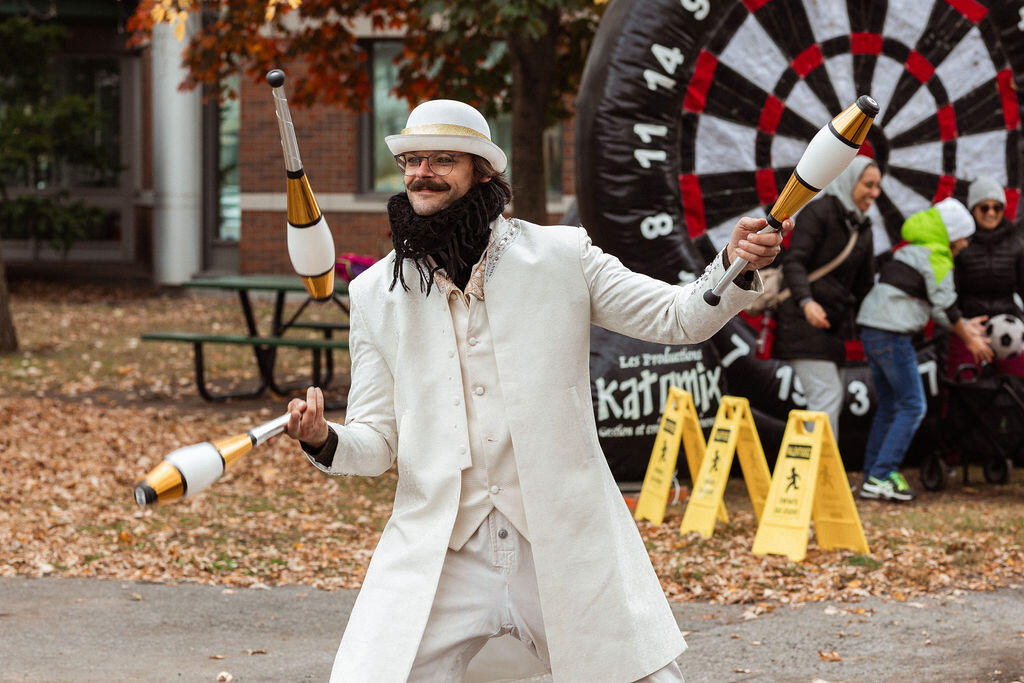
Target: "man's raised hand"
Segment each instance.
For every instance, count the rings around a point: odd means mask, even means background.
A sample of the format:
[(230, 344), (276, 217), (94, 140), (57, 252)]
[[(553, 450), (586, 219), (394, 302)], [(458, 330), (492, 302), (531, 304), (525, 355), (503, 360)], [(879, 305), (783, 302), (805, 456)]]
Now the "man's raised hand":
[(767, 225), (767, 220), (747, 217), (742, 217), (737, 223), (733, 230), (727, 250), (727, 256), (730, 263), (734, 263), (738, 257), (744, 259), (749, 262), (744, 270), (756, 270), (770, 265), (781, 251), (782, 235), (794, 227), (794, 222), (792, 218), (787, 218), (783, 223), (782, 232), (757, 233)]
[(324, 398), (321, 389), (317, 387), (309, 387), (307, 391), (306, 400), (296, 398), (291, 400), (288, 405), (288, 412), (290, 416), (286, 432), (291, 437), (315, 448), (321, 446), (326, 442), (328, 435), (328, 426), (324, 416)]

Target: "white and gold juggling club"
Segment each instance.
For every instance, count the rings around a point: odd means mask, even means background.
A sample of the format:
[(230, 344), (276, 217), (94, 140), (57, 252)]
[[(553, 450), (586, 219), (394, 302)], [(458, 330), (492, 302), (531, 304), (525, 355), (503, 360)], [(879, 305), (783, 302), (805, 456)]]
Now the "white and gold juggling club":
[(254, 448), (264, 443), (269, 439), (284, 432), (288, 423), (289, 415), (287, 413), (271, 421), (260, 425), (244, 433), (182, 447), (168, 454), (166, 458), (133, 486), (134, 501), (142, 507), (194, 496), (211, 485), (222, 476), (226, 468)]
[[(862, 95), (851, 105), (820, 129), (808, 145), (787, 183), (767, 216), (768, 225), (759, 234), (781, 230), (783, 221), (792, 216), (842, 172), (856, 156), (879, 110), (877, 102), (869, 96)], [(718, 305), (721, 295), (732, 280), (741, 273), (748, 263), (745, 259), (736, 259), (718, 283), (704, 294), (704, 299), (710, 306)]]
[(284, 91), (285, 73), (276, 68), (267, 74), (266, 79), (272, 89), (284, 156), (287, 178), (287, 242), (289, 256), (293, 267), (302, 280), (310, 296), (320, 302), (332, 298), (334, 286), (335, 248), (331, 233), (312, 191), (301, 162), (293, 124)]

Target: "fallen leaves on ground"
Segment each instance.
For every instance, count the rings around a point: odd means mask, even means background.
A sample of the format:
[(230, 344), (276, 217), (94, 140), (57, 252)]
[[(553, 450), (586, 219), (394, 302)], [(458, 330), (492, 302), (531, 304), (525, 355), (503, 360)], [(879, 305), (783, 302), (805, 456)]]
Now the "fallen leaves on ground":
[(936, 493), (925, 492), (910, 506), (858, 500), (857, 506), (871, 553), (861, 554), (846, 550), (821, 550), (811, 531), (806, 558), (798, 563), (776, 555), (754, 555), (751, 550), (757, 524), (742, 480), (729, 480), (725, 498), (731, 523), (717, 525), (713, 536), (707, 540), (694, 532), (681, 537), (678, 532), (686, 502), (668, 508), (664, 523), (656, 527), (646, 522), (638, 523), (666, 592), (673, 599), (749, 604), (742, 617), (750, 620), (778, 605), (828, 600), (857, 601), (871, 594), (905, 602), (925, 594), (961, 590), (986, 590), (1024, 581), (1024, 480), (1018, 474), (1010, 485), (958, 488)]
[[(390, 511), (395, 478), (391, 473), (377, 479), (327, 477), (310, 466), (288, 438), (256, 449), (233, 466), (211, 489), (190, 499), (155, 508), (139, 509), (131, 499), (131, 485), (174, 448), (244, 431), (274, 416), (269, 409), (229, 420), (222, 415), (169, 408), (106, 408), (50, 399), (0, 399), (0, 548), (0, 574), (87, 576), (166, 582), (180, 580), (248, 586), (301, 583), (325, 588), (358, 587), (370, 555)], [(282, 481), (268, 486), (261, 473), (269, 466), (282, 473)]]
[[(22, 281), (11, 285), (11, 309), (21, 348), (16, 354), (0, 355), (0, 385), (5, 396), (29, 395), (39, 397), (60, 395), (106, 406), (135, 402), (197, 400), (192, 344), (143, 341), (141, 335), (148, 332), (177, 331), (247, 335), (242, 309), (234, 293), (178, 293), (151, 289), (86, 285), (72, 287)], [(218, 391), (254, 389), (257, 377), (252, 351), (248, 346), (206, 345), (204, 351), (207, 385)], [(281, 384), (299, 382), (312, 376), (309, 350), (282, 348), (277, 353), (276, 376)], [(269, 336), (274, 304), (267, 298), (253, 297), (252, 305), (259, 332)], [(301, 320), (340, 320), (340, 311), (332, 304), (306, 307)], [(347, 352), (339, 351), (334, 354), (337, 367), (348, 368)], [(286, 304), (285, 317), (297, 310), (300, 296)], [(344, 387), (349, 378), (341, 371), (331, 386)], [(319, 336), (313, 331), (292, 330), (288, 336)]]
[[(235, 299), (145, 297), (126, 290), (83, 288), (58, 297), (49, 289), (15, 287), (13, 306), (23, 351), (0, 359), (0, 548), (0, 575), (91, 577), (171, 583), (183, 581), (251, 588), (295, 584), (328, 589), (357, 588), (391, 510), (396, 477), (393, 470), (378, 478), (327, 477), (312, 467), (287, 438), (259, 448), (235, 463), (215, 486), (191, 499), (148, 510), (134, 506), (130, 486), (168, 453), (181, 446), (239, 433), (282, 413), (287, 398), (207, 405), (194, 395), (190, 350), (133, 342), (145, 330), (241, 324)], [(925, 494), (908, 506), (856, 500), (871, 553), (820, 549), (812, 535), (804, 562), (750, 552), (757, 524), (742, 480), (730, 480), (724, 496), (731, 523), (718, 524), (711, 539), (677, 533), (686, 501), (669, 506), (662, 525), (638, 524), (667, 596), (674, 600), (745, 604), (743, 619), (755, 619), (777, 607), (825, 600), (854, 601), (873, 595), (910, 602), (927, 593), (990, 589), (1024, 580), (1024, 473), (1018, 472), (1008, 486), (953, 484), (947, 492)], [(855, 620), (870, 620), (871, 612), (854, 606), (840, 610)], [(226, 372), (243, 375), (250, 360), (242, 359)], [(267, 316), (268, 304), (259, 304), (260, 315)]]
[[(0, 399), (0, 548), (0, 575), (83, 576), (166, 582), (182, 581), (255, 587), (296, 583), (327, 589), (358, 587), (391, 508), (396, 478), (393, 471), (377, 478), (329, 477), (312, 468), (287, 439), (258, 448), (232, 466), (221, 480), (194, 498), (154, 508), (140, 509), (131, 500), (131, 484), (177, 447), (244, 431), (274, 415), (269, 408), (228, 419), (223, 414), (172, 408), (105, 408), (69, 400)], [(662, 526), (639, 523), (653, 562), (670, 599), (748, 604), (742, 618), (755, 619), (781, 605), (833, 599), (850, 601), (874, 594), (905, 600), (931, 592), (959, 589), (987, 589), (1024, 579), (1024, 487), (1022, 483), (926, 495), (912, 506), (860, 505), (871, 553), (864, 556), (843, 550), (822, 550), (811, 539), (806, 560), (798, 564), (780, 556), (751, 554), (755, 521), (741, 481), (731, 481), (726, 494), (731, 524), (718, 526), (711, 539), (677, 533), (684, 505), (671, 506)]]

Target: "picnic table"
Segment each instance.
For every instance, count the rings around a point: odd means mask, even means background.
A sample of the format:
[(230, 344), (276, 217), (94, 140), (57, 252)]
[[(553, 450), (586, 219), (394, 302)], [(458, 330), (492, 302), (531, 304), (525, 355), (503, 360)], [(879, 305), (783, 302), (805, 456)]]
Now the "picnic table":
[[(253, 398), (264, 394), (268, 388), (277, 395), (285, 395), (310, 383), (305, 381), (283, 386), (275, 377), (277, 349), (286, 347), (311, 350), (311, 383), (322, 388), (329, 386), (334, 374), (334, 350), (348, 350), (347, 339), (335, 339), (334, 333), (348, 331), (347, 283), (338, 278), (330, 301), (344, 314), (344, 321), (316, 321), (300, 319), (313, 299), (309, 297), (300, 279), (295, 275), (256, 274), (198, 278), (182, 283), (184, 287), (237, 292), (247, 334), (212, 334), (192, 332), (152, 332), (141, 335), (143, 340), (188, 343), (193, 346), (197, 391), (207, 401), (221, 401), (237, 398)], [(207, 387), (203, 349), (204, 344), (248, 345), (253, 349), (258, 379), (256, 389), (215, 393)], [(274, 292), (274, 305), (269, 335), (261, 335), (250, 298), (252, 292)], [(289, 316), (285, 315), (286, 298), (291, 292), (304, 295), (302, 302)], [(294, 329), (314, 330), (323, 334), (322, 338), (288, 337), (284, 333)], [(330, 408), (344, 408), (344, 401), (328, 401)]]

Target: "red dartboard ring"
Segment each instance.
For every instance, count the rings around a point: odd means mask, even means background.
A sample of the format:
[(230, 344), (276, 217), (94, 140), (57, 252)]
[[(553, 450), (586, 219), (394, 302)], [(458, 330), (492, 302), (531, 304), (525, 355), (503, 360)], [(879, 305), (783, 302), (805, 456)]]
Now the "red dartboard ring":
[[(816, 130), (861, 94), (871, 94), (882, 107), (862, 152), (874, 156), (883, 171), (882, 195), (871, 210), (879, 252), (895, 241), (905, 216), (949, 195), (965, 200), (969, 182), (979, 174), (991, 175), (1007, 187), (1008, 217), (1019, 215), (1024, 151), (1020, 94), (1024, 89), (1024, 13), (1019, 2), (999, 1), (984, 5), (974, 0), (924, 0), (920, 2), (780, 0), (617, 0), (609, 5), (591, 50), (577, 102), (576, 131), (578, 217), (596, 243), (635, 270), (669, 282), (685, 282), (695, 277), (723, 243), (737, 216), (764, 216)], [(736, 318), (711, 340), (731, 393), (751, 397), (756, 411), (777, 423), (795, 406), (791, 368), (778, 361), (753, 358), (754, 332)], [(869, 420), (853, 388), (866, 384), (866, 369), (854, 366), (847, 375), (846, 419)], [(591, 375), (613, 377), (614, 358), (602, 360), (604, 338), (597, 334), (592, 341)], [(868, 430), (857, 422), (842, 437)], [(618, 340), (615, 353), (629, 352)], [(841, 445), (843, 453), (859, 450)]]

